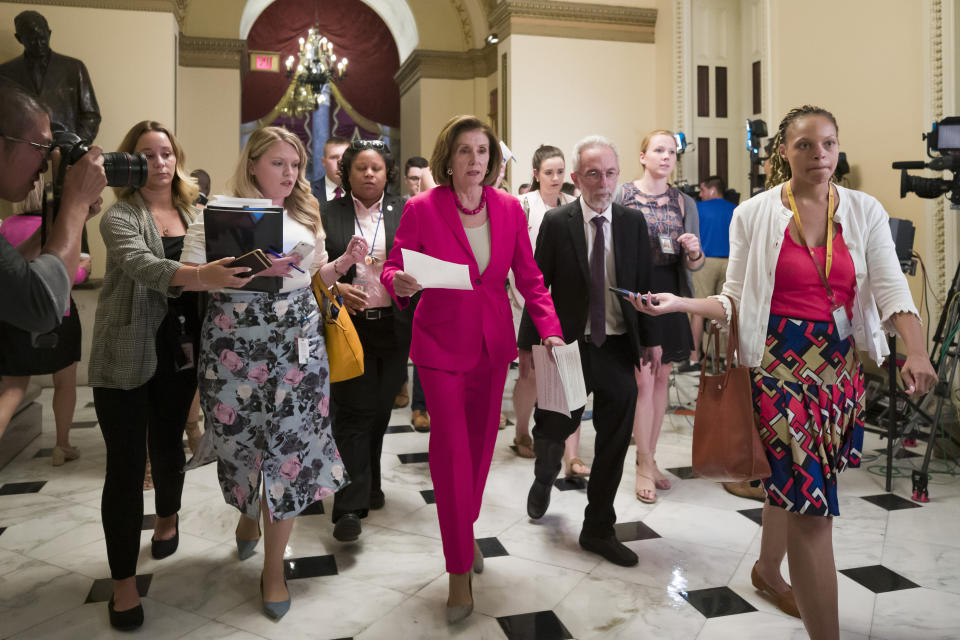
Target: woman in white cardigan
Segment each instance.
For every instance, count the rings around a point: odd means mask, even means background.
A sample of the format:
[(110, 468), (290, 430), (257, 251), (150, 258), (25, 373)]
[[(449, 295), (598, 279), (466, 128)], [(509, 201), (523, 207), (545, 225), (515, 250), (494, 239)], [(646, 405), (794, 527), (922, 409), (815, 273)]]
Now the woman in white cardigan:
[[(806, 106), (790, 111), (778, 127), (781, 142), (773, 159), (774, 186), (736, 208), (730, 230), (731, 252), (723, 294), (706, 299), (682, 298), (668, 294), (653, 294), (644, 304), (634, 296), (631, 300), (640, 311), (655, 315), (679, 311), (699, 314), (726, 326), (733, 303), (738, 311), (741, 363), (753, 368), (753, 395), (757, 421), (773, 474), (763, 482), (768, 497), (764, 507), (761, 555), (751, 574), (754, 586), (774, 599), (787, 612), (795, 601), (809, 636), (815, 640), (839, 638), (837, 583), (832, 543), (832, 516), (838, 515), (836, 472), (859, 465), (863, 436), (863, 377), (856, 353), (862, 349), (880, 364), (888, 354), (884, 330), (900, 334), (908, 354), (900, 372), (908, 394), (923, 395), (937, 380), (929, 359), (919, 317), (895, 253), (885, 210), (872, 196), (831, 184), (839, 155), (836, 119), (824, 109)], [(794, 591), (779, 573), (784, 539)]]

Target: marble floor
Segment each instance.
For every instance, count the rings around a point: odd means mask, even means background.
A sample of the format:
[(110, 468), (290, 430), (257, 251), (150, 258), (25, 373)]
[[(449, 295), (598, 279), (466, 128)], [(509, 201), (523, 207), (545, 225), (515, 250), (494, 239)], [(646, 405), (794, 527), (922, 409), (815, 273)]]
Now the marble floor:
[[(244, 562), (237, 561), (233, 539), (237, 513), (222, 502), (213, 465), (188, 472), (183, 496), (180, 549), (174, 556), (156, 562), (148, 552), (152, 515), (145, 518), (138, 569), (147, 623), (136, 634), (147, 638), (277, 639), (563, 638), (748, 640), (806, 638), (800, 621), (783, 615), (751, 587), (749, 572), (759, 553), (759, 503), (729, 495), (719, 485), (690, 477), (691, 415), (684, 415), (695, 395), (696, 375), (675, 375), (670, 411), (659, 446), (658, 463), (672, 474), (673, 485), (652, 506), (638, 502), (633, 495), (633, 465), (628, 460), (616, 503), (619, 537), (640, 556), (640, 566), (622, 569), (578, 549), (577, 539), (586, 497), (582, 485), (560, 481), (546, 517), (533, 523), (525, 514), (525, 496), (532, 478), (532, 463), (511, 451), (513, 427), (501, 430), (477, 530), (486, 558), (486, 571), (474, 579), (475, 613), (464, 622), (449, 628), (444, 621), (446, 579), (426, 454), (429, 436), (410, 430), (408, 409), (395, 411), (384, 445), (383, 466), (386, 506), (363, 521), (363, 534), (356, 544), (342, 544), (333, 539), (329, 499), (298, 518), (286, 555), (293, 609), (278, 623), (261, 615), (258, 583), (263, 550)], [(72, 440), (83, 451), (80, 460), (53, 469), (48, 458), (54, 441), (49, 389), (43, 392), (44, 433), (0, 474), (0, 638), (114, 638), (107, 620), (106, 602), (111, 591), (99, 510), (105, 455), (88, 388), (81, 389)], [(955, 474), (941, 473), (932, 476), (928, 505), (910, 502), (910, 470), (919, 457), (898, 458), (893, 494), (885, 493), (880, 438), (868, 433), (863, 466), (841, 475), (841, 515), (834, 527), (842, 639), (960, 639), (960, 485)], [(582, 457), (592, 459), (593, 429), (584, 422)], [(153, 513), (153, 494), (145, 491), (146, 513)]]

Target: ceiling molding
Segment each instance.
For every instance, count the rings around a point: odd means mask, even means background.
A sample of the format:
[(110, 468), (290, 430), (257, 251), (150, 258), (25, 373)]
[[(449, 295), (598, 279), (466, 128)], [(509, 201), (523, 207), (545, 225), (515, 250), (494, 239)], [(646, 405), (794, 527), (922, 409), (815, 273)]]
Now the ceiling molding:
[(242, 40), (236, 39), (197, 37), (181, 35), (179, 39), (179, 66), (188, 67), (222, 68), (238, 70), (244, 68), (245, 60), (246, 43)]
[(187, 9), (188, 0), (4, 0), (16, 4), (24, 4), (46, 6), (59, 6), (102, 9), (109, 9), (135, 11), (168, 12), (173, 14), (181, 30)]
[(654, 8), (640, 8), (550, 0), (502, 0), (489, 15), (489, 28), (502, 39), (512, 34), (534, 35), (597, 40), (653, 43), (658, 10)]
[(394, 76), (399, 86), (401, 96), (422, 78), (446, 79), (471, 79), (489, 76), (497, 71), (497, 50), (495, 46), (487, 46), (482, 49), (474, 49), (464, 52), (459, 52), (417, 49), (413, 51)]
[(465, 47), (468, 49), (472, 46), (473, 36), (473, 30), (472, 21), (469, 12), (464, 4), (463, 0), (453, 0), (453, 4), (458, 14)]

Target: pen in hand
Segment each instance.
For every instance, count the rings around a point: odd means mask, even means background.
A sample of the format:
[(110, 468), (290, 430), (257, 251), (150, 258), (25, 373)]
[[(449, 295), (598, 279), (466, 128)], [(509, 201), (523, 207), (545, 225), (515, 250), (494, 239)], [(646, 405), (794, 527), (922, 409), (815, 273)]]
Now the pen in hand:
[[(275, 257), (280, 258), (286, 257), (271, 249), (267, 249), (267, 253)], [(307, 273), (295, 264), (289, 265), (294, 269), (303, 274)]]

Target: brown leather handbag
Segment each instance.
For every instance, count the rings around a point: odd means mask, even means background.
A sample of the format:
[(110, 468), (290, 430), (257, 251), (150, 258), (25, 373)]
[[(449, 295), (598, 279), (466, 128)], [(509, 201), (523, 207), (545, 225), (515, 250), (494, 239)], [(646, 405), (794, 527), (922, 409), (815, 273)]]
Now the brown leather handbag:
[(719, 328), (712, 323), (705, 354), (709, 352), (710, 341), (714, 347), (714, 375), (707, 375), (706, 358), (703, 358), (694, 422), (692, 453), (692, 467), (695, 475), (716, 481), (729, 482), (761, 479), (771, 476), (771, 471), (755, 421), (750, 368), (738, 364), (739, 350), (739, 328), (736, 307), (732, 306), (731, 320), (727, 346), (727, 369), (719, 374), (720, 335)]

